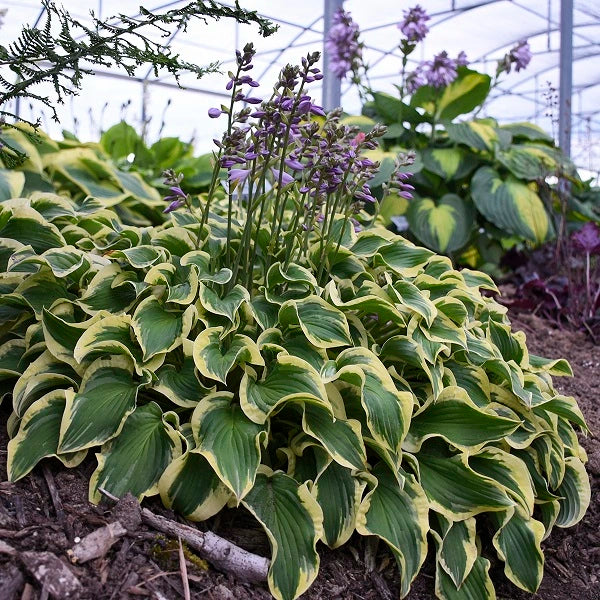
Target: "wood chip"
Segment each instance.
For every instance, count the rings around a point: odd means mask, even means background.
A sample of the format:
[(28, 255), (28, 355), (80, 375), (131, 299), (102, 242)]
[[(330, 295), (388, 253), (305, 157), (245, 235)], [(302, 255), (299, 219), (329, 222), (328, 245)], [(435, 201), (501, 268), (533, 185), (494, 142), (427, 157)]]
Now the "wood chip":
[(68, 556), (73, 563), (84, 563), (90, 560), (103, 557), (120, 537), (126, 535), (127, 531), (118, 520), (98, 529), (84, 537), (80, 542), (67, 551)]
[(17, 550), (5, 542), (1, 540), (0, 541), (0, 554), (3, 554), (13, 556), (17, 554)]
[(53, 554), (49, 552), (23, 552), (20, 556), (20, 560), (25, 568), (38, 583), (41, 587), (45, 587), (51, 597), (57, 600), (61, 599), (78, 598), (81, 596), (82, 588), (81, 584), (77, 578), (61, 560)]

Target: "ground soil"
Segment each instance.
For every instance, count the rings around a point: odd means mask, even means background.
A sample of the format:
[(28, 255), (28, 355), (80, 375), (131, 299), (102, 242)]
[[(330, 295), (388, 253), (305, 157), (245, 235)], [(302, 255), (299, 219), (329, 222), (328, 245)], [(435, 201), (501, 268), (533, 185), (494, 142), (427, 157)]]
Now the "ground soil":
[[(31, 557), (27, 551), (49, 552), (67, 565), (83, 586), (73, 597), (98, 600), (149, 598), (156, 600), (184, 598), (178, 555), (178, 546), (143, 525), (129, 524), (130, 533), (118, 541), (104, 557), (79, 566), (73, 566), (66, 556), (76, 540), (114, 519), (127, 520), (109, 503), (94, 506), (87, 502), (87, 482), (95, 464), (90, 458), (78, 468), (68, 470), (56, 461), (46, 461), (46, 469), (38, 468), (28, 477), (14, 484), (6, 482), (6, 435), (2, 426), (0, 433), (0, 599), (45, 600), (51, 590), (40, 587), (26, 566)], [(567, 530), (556, 529), (544, 544), (546, 558), (545, 575), (539, 591), (534, 595), (523, 592), (505, 580), (500, 562), (493, 562), (492, 575), (500, 600), (600, 600), (600, 439), (593, 435), (581, 440), (589, 456), (588, 469), (592, 485), (591, 505), (584, 519), (576, 526)], [(352, 538), (345, 547), (333, 551), (320, 546), (321, 568), (317, 580), (303, 598), (307, 600), (366, 600), (399, 598), (398, 574), (394, 561), (384, 547), (374, 548), (358, 538)], [(538, 318), (519, 315), (513, 319), (514, 327), (526, 332), (531, 352), (548, 357), (568, 357), (576, 376), (572, 379), (556, 379), (559, 391), (576, 396), (594, 434), (600, 434), (600, 349), (581, 333), (562, 331)], [(271, 597), (264, 587), (243, 584), (203, 563), (187, 553), (191, 598), (219, 600), (244, 599), (267, 599)], [(227, 511), (201, 525), (257, 554), (268, 555), (268, 541), (251, 519), (240, 511)], [(431, 600), (434, 596), (434, 570), (432, 558), (428, 558), (408, 597), (409, 600)], [(144, 503), (155, 512), (175, 518), (154, 498)], [(48, 484), (54, 483), (62, 505), (62, 514), (52, 502)], [(3, 554), (2, 541), (17, 549), (17, 556)], [(1, 413), (0, 422), (8, 415)]]

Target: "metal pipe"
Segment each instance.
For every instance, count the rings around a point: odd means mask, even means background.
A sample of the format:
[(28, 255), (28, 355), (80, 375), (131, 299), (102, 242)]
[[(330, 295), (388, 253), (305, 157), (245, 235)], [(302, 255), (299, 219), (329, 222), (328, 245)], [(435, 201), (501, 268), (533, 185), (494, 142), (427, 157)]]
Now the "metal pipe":
[(328, 33), (332, 25), (334, 13), (343, 7), (343, 0), (324, 0), (324, 20), (323, 43), (323, 72), (322, 95), (322, 104), (326, 112), (341, 105), (341, 80), (336, 77), (330, 70), (330, 59), (325, 42)]
[(573, 0), (561, 0), (560, 41), (560, 72), (559, 95), (559, 145), (566, 156), (570, 158), (571, 150), (571, 123), (572, 101), (572, 77), (573, 55)]

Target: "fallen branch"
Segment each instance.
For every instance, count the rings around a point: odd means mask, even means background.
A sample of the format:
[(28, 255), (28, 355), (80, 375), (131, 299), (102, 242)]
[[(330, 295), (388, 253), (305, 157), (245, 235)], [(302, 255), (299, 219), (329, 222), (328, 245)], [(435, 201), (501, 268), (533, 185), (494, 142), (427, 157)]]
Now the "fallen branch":
[(266, 558), (250, 553), (211, 532), (202, 532), (192, 527), (178, 523), (156, 514), (145, 508), (141, 512), (143, 522), (157, 530), (175, 538), (179, 536), (188, 546), (196, 551), (205, 559), (219, 569), (233, 574), (237, 579), (249, 582), (262, 583), (266, 582), (270, 561)]
[[(202, 532), (195, 528), (175, 522), (165, 517), (155, 514), (144, 507), (141, 511), (142, 522), (151, 527), (174, 538), (180, 537), (187, 545), (218, 569), (234, 575), (238, 580), (255, 583), (266, 583), (270, 560), (249, 552), (211, 532)], [(98, 488), (99, 492), (115, 502), (119, 502), (119, 498), (102, 488)]]
[(67, 551), (68, 556), (73, 563), (84, 563), (90, 560), (102, 557), (106, 554), (113, 544), (121, 537), (126, 535), (127, 531), (118, 521), (108, 524), (94, 531), (86, 536), (77, 544)]

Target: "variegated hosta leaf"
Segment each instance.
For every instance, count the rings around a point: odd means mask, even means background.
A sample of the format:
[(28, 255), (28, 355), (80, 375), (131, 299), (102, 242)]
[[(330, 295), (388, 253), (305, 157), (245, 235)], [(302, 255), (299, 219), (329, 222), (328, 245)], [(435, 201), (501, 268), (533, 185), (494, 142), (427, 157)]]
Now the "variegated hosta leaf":
[(287, 301), (306, 297), (313, 293), (318, 287), (317, 282), (313, 274), (307, 269), (295, 264), (290, 264), (285, 270), (280, 262), (278, 262), (270, 266), (266, 276), (265, 287), (265, 295), (268, 301), (278, 304), (282, 304)]
[(496, 594), (489, 573), (490, 562), (486, 559), (478, 556), (475, 561), (472, 569), (460, 588), (461, 589), (457, 589), (452, 579), (438, 563), (436, 569), (436, 578), (435, 585), (436, 597), (442, 600), (496, 600)]
[(65, 403), (65, 390), (54, 390), (37, 400), (27, 409), (20, 424), (18, 433), (8, 444), (7, 472), (10, 481), (15, 481), (26, 475), (43, 457), (56, 456), (67, 466), (73, 467), (80, 463), (86, 455), (86, 451), (70, 454), (60, 455), (58, 449), (59, 434)]
[(323, 534), (323, 515), (317, 502), (308, 490), (305, 484), (300, 485), (292, 478), (280, 472), (258, 474), (253, 488), (243, 500), (243, 504), (259, 521), (268, 535), (272, 551), (272, 557), (268, 577), (269, 588), (274, 597), (280, 600), (293, 600), (307, 590), (317, 576), (319, 565), (319, 556), (316, 551), (316, 544)]
[(320, 441), (323, 446), (334, 460), (347, 468), (360, 469), (366, 469), (366, 452), (361, 433), (360, 423), (352, 419), (347, 420), (334, 417), (329, 406), (311, 402), (304, 402), (303, 427), (304, 431)]
[(521, 422), (503, 418), (492, 412), (486, 412), (473, 403), (464, 389), (455, 386), (451, 386), (444, 389), (436, 400), (432, 398), (417, 411), (411, 420), (409, 432), (405, 445), (406, 449), (412, 452), (418, 451), (424, 441), (432, 437), (438, 436), (443, 438), (454, 446), (466, 450), (493, 441), (499, 440), (516, 430)]
[(372, 468), (372, 473), (376, 480), (376, 484), (363, 500), (357, 516), (357, 531), (363, 535), (376, 535), (388, 544), (397, 561), (401, 577), (401, 598), (408, 594), (412, 582), (419, 570), (427, 554), (427, 533), (429, 529), (428, 514), (429, 509), (427, 499), (421, 487), (412, 475), (405, 476), (404, 488), (400, 487), (396, 478), (382, 462)]
[(357, 292), (353, 289), (347, 298), (345, 293), (343, 299), (340, 291), (340, 287), (334, 279), (326, 287), (329, 298), (334, 305), (347, 313), (347, 318), (353, 315), (354, 311), (360, 311), (360, 313), (377, 314), (378, 318), (383, 322), (390, 321), (404, 326), (405, 320), (401, 312), (396, 308), (387, 294), (378, 286), (371, 282), (365, 282)]
[(319, 348), (330, 348), (351, 345), (350, 333), (345, 315), (337, 309), (318, 296), (313, 295), (299, 301), (291, 300), (284, 303), (279, 312), (279, 320), (282, 325), (299, 325), (310, 343)]
[(176, 366), (172, 364), (165, 364), (156, 371), (157, 381), (153, 384), (153, 389), (167, 398), (176, 405), (186, 408), (194, 408), (202, 398), (215, 391), (215, 387), (205, 387), (198, 378), (195, 371), (195, 364), (193, 356), (193, 341), (184, 338), (181, 350), (183, 357), (180, 363)]
[(179, 346), (188, 335), (194, 323), (195, 313), (195, 306), (188, 306), (184, 311), (169, 308), (152, 295), (141, 302), (137, 307), (132, 318), (132, 326), (143, 352), (142, 360), (147, 361), (155, 355), (168, 352)]
[(185, 254), (181, 259), (181, 266), (193, 265), (195, 267), (199, 281), (202, 282), (214, 283), (223, 285), (229, 282), (233, 272), (227, 268), (222, 268), (217, 272), (213, 272), (210, 267), (210, 255), (206, 252), (198, 250)]
[(102, 446), (101, 451), (97, 456), (98, 466), (91, 477), (89, 492), (90, 501), (97, 503), (102, 498), (98, 488), (103, 488), (119, 498), (129, 492), (140, 500), (144, 497), (158, 493), (158, 481), (171, 461), (181, 455), (182, 447), (180, 435), (177, 431), (179, 424), (177, 416), (171, 412), (164, 413), (156, 403), (152, 402), (146, 405), (137, 407), (127, 418), (118, 436)]
[[(89, 283), (85, 292), (79, 300), (79, 304), (87, 313), (92, 315), (101, 310), (105, 310), (114, 314), (120, 314), (124, 312), (133, 305), (136, 299), (136, 293), (133, 287), (127, 283), (126, 279), (118, 264), (112, 263), (97, 272), (93, 278)], [(121, 275), (121, 280), (116, 278)]]
[(30, 363), (16, 382), (12, 391), (13, 399), (13, 409), (20, 418), (33, 402), (54, 389), (60, 388), (64, 389), (78, 386), (79, 378), (70, 366), (63, 362), (58, 360), (47, 351), (43, 351), (35, 360)]
[(220, 511), (225, 505), (231, 496), (231, 492), (222, 482), (216, 474), (205, 457), (196, 450), (191, 450), (178, 457), (170, 463), (159, 480), (158, 486), (161, 499), (167, 508), (171, 509), (191, 520), (200, 521), (206, 520)]
[(361, 403), (366, 415), (367, 424), (372, 437), (395, 455), (399, 453), (401, 444), (407, 432), (413, 407), (413, 398), (411, 393), (398, 391), (389, 373), (375, 355), (366, 349), (356, 348), (350, 348), (339, 354), (336, 361), (338, 370), (336, 377), (359, 387), (361, 391)]
[(281, 353), (271, 365), (266, 375), (258, 379), (253, 369), (247, 367), (241, 382), (239, 391), (241, 407), (245, 414), (254, 422), (260, 424), (265, 423), (271, 413), (280, 405), (287, 400), (300, 396), (304, 400), (307, 396), (328, 405), (327, 394), (319, 373), (307, 362), (299, 358), (287, 355)]
[(515, 585), (529, 592), (534, 593), (540, 585), (543, 575), (544, 558), (540, 545), (545, 532), (544, 524), (531, 518), (517, 507), (490, 516), (498, 529), (493, 538), (493, 543), (499, 556), (505, 563), (505, 574)]
[(137, 382), (132, 377), (133, 366), (127, 358), (118, 356), (107, 359), (97, 359), (87, 369), (77, 393), (71, 390), (66, 391), (66, 405), (62, 423), (59, 448), (61, 452), (70, 452), (95, 446), (105, 442), (118, 434), (127, 416), (133, 412), (136, 406), (137, 396), (139, 388), (148, 383), (148, 379)]
[(421, 451), (418, 456), (420, 475), (420, 482), (429, 499), (431, 508), (442, 514), (450, 520), (463, 520), (484, 512), (505, 510), (515, 504), (507, 495), (503, 487), (494, 480), (480, 475), (471, 469), (466, 463), (467, 457), (462, 455), (447, 457), (437, 457)]
[(526, 184), (510, 175), (504, 181), (495, 170), (489, 167), (481, 167), (473, 177), (471, 187), (472, 197), (479, 211), (496, 226), (508, 232), (521, 236), (526, 239), (538, 243), (544, 242), (552, 233), (552, 226), (545, 208), (539, 196)]
[(19, 198), (25, 184), (25, 176), (23, 172), (9, 169), (0, 168), (0, 202), (14, 198)]
[(323, 540), (330, 548), (336, 548), (346, 543), (354, 531), (356, 524), (356, 520), (362, 496), (367, 483), (365, 479), (361, 479), (349, 469), (332, 460), (328, 465), (316, 478), (312, 491), (323, 512)]
[(525, 515), (533, 515), (535, 493), (533, 487), (533, 483), (526, 464), (521, 459), (498, 448), (490, 447), (469, 457), (469, 466), (479, 474), (491, 478), (503, 486), (510, 496), (519, 502)]
[(147, 362), (143, 362), (143, 352), (132, 331), (132, 319), (129, 314), (117, 316), (104, 316), (94, 321), (78, 340), (73, 352), (73, 356), (78, 363), (90, 360), (96, 357), (108, 354), (117, 355), (122, 355), (129, 358), (134, 363), (137, 374), (141, 375), (144, 368), (150, 371), (154, 371), (164, 362), (165, 353), (157, 354)]
[(572, 457), (565, 458), (565, 471), (563, 479), (560, 486), (556, 489), (556, 493), (559, 497), (560, 509), (558, 516), (556, 520), (556, 525), (560, 527), (569, 527), (575, 524), (582, 519), (589, 505), (591, 497), (591, 491), (589, 479), (582, 462), (578, 458)]
[(206, 458), (215, 472), (223, 482), (235, 495), (238, 502), (252, 489), (261, 458), (261, 446), (266, 438), (268, 431), (266, 426), (257, 424), (246, 416), (238, 404), (232, 402), (233, 394), (228, 392), (218, 392), (203, 399), (195, 409), (191, 419), (192, 428), (197, 446), (196, 450)]
[(193, 358), (198, 371), (205, 377), (225, 383), (229, 371), (236, 365), (247, 363), (264, 366), (264, 362), (257, 345), (252, 339), (245, 335), (240, 334), (226, 335), (222, 327), (213, 327), (206, 329), (199, 334), (194, 342), (193, 349)]
[(40, 254), (52, 248), (59, 248), (67, 245), (57, 226), (43, 218), (36, 210), (26, 206), (20, 206), (12, 209), (8, 218), (0, 220), (0, 238), (7, 238), (19, 241), (25, 245), (30, 245), (36, 253)]
[(144, 281), (148, 284), (153, 286), (166, 285), (167, 294), (164, 301), (184, 305), (190, 305), (195, 299), (198, 292), (198, 279), (196, 270), (189, 266), (180, 265), (174, 257), (174, 263), (164, 263), (154, 266), (145, 276)]
[(423, 317), (427, 324), (431, 326), (437, 314), (437, 310), (435, 306), (429, 299), (429, 294), (424, 292), (408, 281), (399, 280), (390, 286), (389, 292), (396, 297), (396, 301), (404, 307), (407, 307), (418, 314)]
[(476, 522), (474, 518), (452, 522), (439, 513), (434, 513), (434, 524), (431, 532), (437, 544), (437, 556), (438, 568), (441, 567), (450, 577), (456, 588), (459, 589), (469, 574), (478, 556), (478, 550), (476, 542)]
[(208, 311), (215, 314), (225, 316), (231, 323), (235, 323), (235, 317), (243, 302), (249, 302), (250, 298), (247, 290), (238, 283), (228, 294), (221, 298), (216, 292), (205, 285), (201, 283), (200, 288), (199, 303)]
[(21, 339), (14, 339), (6, 342), (0, 346), (0, 381), (7, 379), (15, 378), (20, 376), (24, 368), (21, 364), (21, 360), (27, 348), (26, 341)]
[(146, 268), (165, 258), (165, 254), (164, 250), (148, 245), (141, 245), (121, 250), (117, 250), (112, 253), (112, 256), (125, 259), (133, 268), (140, 269)]
[(410, 202), (407, 214), (410, 229), (423, 244), (437, 252), (446, 253), (451, 253), (465, 246), (469, 240), (470, 236), (475, 224), (475, 213), (472, 203), (468, 202), (455, 194), (446, 194), (438, 200), (430, 198), (417, 198)]
[(423, 269), (429, 259), (433, 256), (433, 252), (422, 247), (418, 247), (403, 239), (396, 239), (390, 244), (380, 247), (378, 251), (377, 256), (383, 263), (389, 267), (396, 273), (404, 277), (414, 277)]

